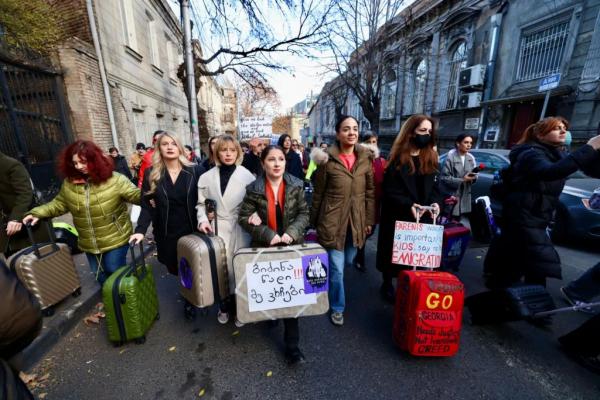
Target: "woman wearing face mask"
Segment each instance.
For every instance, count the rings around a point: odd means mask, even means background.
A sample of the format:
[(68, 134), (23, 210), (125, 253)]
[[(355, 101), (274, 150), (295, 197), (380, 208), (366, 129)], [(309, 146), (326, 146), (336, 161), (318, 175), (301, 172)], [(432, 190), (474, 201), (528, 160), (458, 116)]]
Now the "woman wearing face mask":
[(560, 259), (547, 234), (546, 230), (551, 221), (568, 176), (579, 169), (591, 177), (600, 178), (600, 135), (591, 138), (586, 144), (569, 154), (562, 151), (569, 123), (563, 117), (548, 117), (531, 125), (526, 129), (517, 145), (511, 150), (509, 157), (511, 164), (507, 173), (503, 173), (503, 183), (506, 187), (506, 195), (502, 203), (502, 234), (490, 244), (484, 263), (484, 270), (487, 287), (505, 287), (519, 281), (524, 277), (525, 283), (545, 285), (547, 277), (561, 279), (561, 266)]
[(439, 206), (441, 199), (438, 183), (439, 166), (438, 161), (438, 155), (434, 148), (436, 138), (434, 121), (431, 117), (424, 115), (413, 115), (402, 125), (401, 129), (392, 146), (389, 160), (384, 175), (381, 214), (385, 216), (380, 223), (378, 242), (377, 267), (382, 273), (383, 283), (380, 289), (380, 294), (386, 301), (393, 302), (395, 293), (392, 281), (402, 267), (391, 263), (394, 234), (396, 221), (415, 221), (419, 215), (421, 222), (432, 223), (432, 217), (419, 207), (424, 206), (432, 206), (435, 210), (434, 214), (439, 213)]
[[(297, 244), (302, 244), (304, 231), (308, 224), (309, 212), (304, 196), (304, 189), (302, 181), (285, 172), (285, 165), (286, 161), (283, 149), (278, 146), (269, 146), (260, 154), (264, 173), (246, 188), (246, 194), (239, 213), (239, 223), (252, 237), (252, 247), (264, 247)], [(298, 346), (299, 339), (298, 318), (285, 318), (284, 325), (285, 357), (289, 364), (293, 364), (302, 361), (304, 357)]]
[(319, 243), (328, 251), (330, 266), (329, 299), (331, 311), (330, 318), (332, 323), (337, 326), (343, 325), (345, 305), (344, 276), (344, 268), (354, 263), (358, 248), (363, 246), (367, 237), (372, 231), (372, 227), (375, 221), (374, 188), (372, 161), (370, 154), (366, 149), (358, 144), (359, 133), (357, 120), (350, 116), (341, 116), (335, 126), (337, 142), (329, 149), (328, 156), (320, 157), (323, 161), (316, 170), (314, 180), (314, 189), (311, 210), (311, 225), (316, 227)]
[[(241, 227), (238, 222), (238, 218), (240, 207), (246, 193), (246, 186), (255, 180), (254, 175), (241, 165), (243, 158), (243, 152), (238, 141), (232, 135), (221, 135), (215, 143), (214, 152), (215, 167), (201, 176), (198, 182), (198, 201), (197, 205), (198, 229), (205, 233), (213, 232), (212, 228), (206, 213), (205, 201), (209, 199), (216, 202), (216, 221), (218, 228), (218, 236), (222, 238), (225, 244), (227, 257), (227, 266), (229, 281), (229, 289), (232, 296), (235, 292), (235, 281), (232, 260), (233, 256), (238, 249), (250, 246), (250, 237)], [(227, 323), (229, 319), (229, 311), (225, 302), (218, 313), (218, 321), (223, 324)]]
[(442, 190), (445, 194), (455, 196), (458, 200), (452, 211), (452, 216), (459, 217), (464, 225), (470, 228), (468, 216), (471, 212), (471, 187), (477, 178), (477, 174), (472, 172), (476, 165), (475, 157), (469, 153), (473, 143), (473, 137), (467, 134), (459, 134), (455, 141), (455, 149), (449, 151), (441, 170), (441, 177)]
[(302, 162), (300, 157), (296, 151), (292, 147), (292, 140), (290, 136), (286, 134), (280, 136), (278, 141), (278, 145), (283, 149), (286, 156), (286, 172), (287, 172), (299, 179), (303, 179), (304, 174), (303, 173)]
[(58, 160), (59, 170), (65, 178), (58, 194), (52, 201), (31, 210), (22, 222), (35, 224), (41, 218), (52, 218), (71, 213), (73, 220), (73, 224), (79, 233), (78, 246), (86, 255), (91, 269), (96, 275), (96, 280), (101, 284), (116, 270), (125, 265), (129, 238), (133, 231), (126, 203), (140, 204), (140, 190), (126, 177), (113, 171), (113, 161), (93, 142), (85, 140), (78, 140), (64, 149)]

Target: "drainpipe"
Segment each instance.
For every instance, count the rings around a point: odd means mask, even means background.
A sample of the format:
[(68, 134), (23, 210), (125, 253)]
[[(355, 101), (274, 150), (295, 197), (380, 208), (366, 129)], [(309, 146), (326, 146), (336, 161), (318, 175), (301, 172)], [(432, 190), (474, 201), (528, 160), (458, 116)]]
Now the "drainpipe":
[[(497, 13), (491, 17), (492, 31), (491, 44), (486, 69), (486, 80), (482, 102), (488, 101), (492, 97), (492, 93), (494, 82), (494, 78), (495, 68), (499, 44), (502, 19), (502, 13)], [(481, 110), (477, 144), (476, 143), (476, 148), (480, 148), (484, 138), (485, 130), (487, 127), (487, 122), (488, 106), (484, 104)]]
[(95, 18), (93, 9), (92, 0), (86, 0), (87, 12), (95, 50), (98, 58), (100, 74), (106, 103), (113, 144), (114, 147), (119, 147), (117, 133), (109, 87), (103, 58), (95, 22)]

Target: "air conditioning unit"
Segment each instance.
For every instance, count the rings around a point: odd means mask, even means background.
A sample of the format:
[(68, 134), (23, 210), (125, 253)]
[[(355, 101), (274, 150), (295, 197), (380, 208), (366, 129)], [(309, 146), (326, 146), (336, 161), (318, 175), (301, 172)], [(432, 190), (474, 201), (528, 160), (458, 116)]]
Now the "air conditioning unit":
[(467, 68), (460, 71), (459, 76), (459, 89), (466, 91), (471, 91), (482, 90), (484, 82), (485, 74), (485, 65), (481, 64), (477, 64)]
[(463, 109), (480, 107), (481, 103), (481, 93), (476, 92), (474, 93), (462, 94), (459, 98), (459, 108)]

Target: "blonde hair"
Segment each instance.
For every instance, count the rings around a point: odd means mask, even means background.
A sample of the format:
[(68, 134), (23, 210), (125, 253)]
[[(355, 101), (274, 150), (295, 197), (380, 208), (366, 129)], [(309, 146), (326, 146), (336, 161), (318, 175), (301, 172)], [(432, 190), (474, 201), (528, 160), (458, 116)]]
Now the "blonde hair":
[(182, 142), (177, 136), (169, 132), (165, 132), (159, 135), (154, 145), (154, 152), (152, 156), (152, 171), (150, 175), (150, 190), (145, 194), (153, 194), (156, 190), (158, 182), (161, 178), (166, 167), (160, 152), (160, 145), (162, 138), (167, 137), (175, 141), (180, 154), (178, 158), (181, 165), (184, 166), (190, 166), (194, 164), (185, 157), (184, 148)]
[(243, 153), (240, 143), (233, 136), (228, 134), (225, 134), (220, 136), (217, 140), (215, 144), (213, 158), (215, 165), (220, 166), (222, 165), (222, 163), (218, 156), (219, 151), (228, 144), (231, 142), (237, 151), (237, 157), (235, 163), (236, 165), (240, 165), (243, 160), (244, 151)]

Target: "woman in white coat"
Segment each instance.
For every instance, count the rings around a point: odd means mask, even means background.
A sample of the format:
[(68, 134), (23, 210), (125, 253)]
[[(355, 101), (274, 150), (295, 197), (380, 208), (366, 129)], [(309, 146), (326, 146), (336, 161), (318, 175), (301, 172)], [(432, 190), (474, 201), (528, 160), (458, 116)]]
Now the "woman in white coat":
[[(218, 228), (218, 236), (222, 238), (225, 243), (226, 247), (230, 294), (235, 294), (235, 281), (232, 260), (233, 256), (238, 249), (249, 246), (251, 238), (240, 226), (237, 221), (240, 208), (246, 192), (246, 186), (255, 180), (254, 175), (241, 165), (243, 158), (243, 152), (238, 141), (232, 135), (222, 135), (216, 140), (213, 156), (216, 166), (202, 175), (198, 182), (198, 202), (197, 207), (198, 229), (206, 234), (213, 231), (207, 215), (205, 203), (208, 198), (216, 203), (216, 220)], [(218, 314), (218, 321), (223, 324), (228, 323), (229, 317), (227, 310), (221, 309)]]

